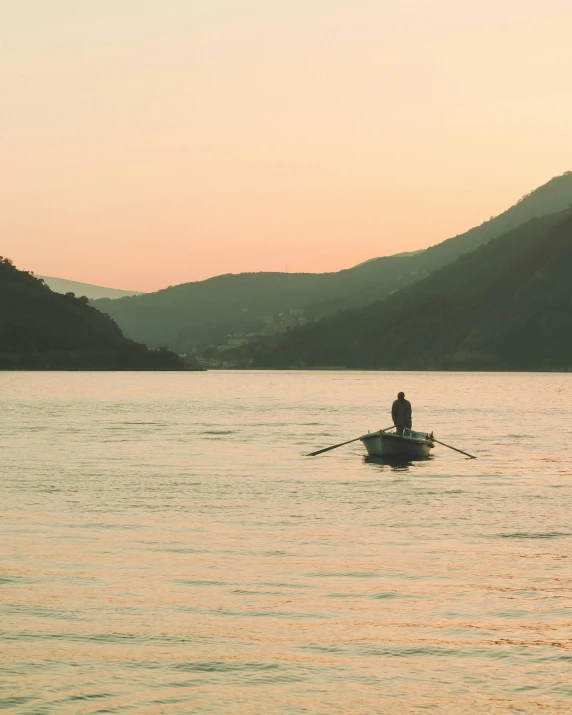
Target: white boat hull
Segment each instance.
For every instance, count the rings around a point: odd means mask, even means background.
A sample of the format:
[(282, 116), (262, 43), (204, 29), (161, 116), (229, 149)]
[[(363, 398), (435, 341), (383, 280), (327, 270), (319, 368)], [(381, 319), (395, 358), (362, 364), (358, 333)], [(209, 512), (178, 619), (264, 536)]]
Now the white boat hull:
[(369, 456), (376, 457), (408, 457), (416, 459), (423, 459), (430, 456), (430, 450), (435, 446), (433, 442), (426, 433), (421, 433), (410, 430), (405, 430), (403, 435), (398, 435), (394, 433), (379, 432), (369, 433), (360, 438), (366, 449)]

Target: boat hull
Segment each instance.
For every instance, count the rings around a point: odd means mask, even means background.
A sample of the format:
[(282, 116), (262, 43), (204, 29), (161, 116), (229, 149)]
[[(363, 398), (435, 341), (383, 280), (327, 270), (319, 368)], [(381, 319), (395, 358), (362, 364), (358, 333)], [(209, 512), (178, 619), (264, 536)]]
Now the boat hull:
[(426, 434), (413, 432), (408, 430), (408, 436), (391, 433), (378, 432), (366, 434), (360, 438), (369, 456), (376, 457), (392, 457), (396, 456), (417, 459), (424, 459), (430, 456), (430, 450), (433, 448), (434, 444)]

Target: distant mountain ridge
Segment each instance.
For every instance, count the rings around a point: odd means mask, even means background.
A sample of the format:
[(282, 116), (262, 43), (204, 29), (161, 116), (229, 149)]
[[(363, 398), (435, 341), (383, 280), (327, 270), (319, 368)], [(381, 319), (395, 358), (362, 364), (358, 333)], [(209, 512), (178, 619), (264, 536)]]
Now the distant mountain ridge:
[(572, 172), (567, 172), (528, 194), (503, 213), (464, 233), (422, 251), (372, 259), (349, 269), (325, 274), (257, 273), (230, 274), (196, 282), (183, 284), (145, 295), (109, 300), (94, 301), (94, 305), (114, 318), (129, 337), (154, 347), (164, 345), (180, 353), (204, 352), (211, 345), (208, 355), (213, 364), (229, 365), (225, 358), (231, 355), (233, 345), (256, 340), (256, 336), (278, 332), (321, 318), (345, 308), (363, 306), (381, 299), (426, 277), (433, 271), (450, 263), (464, 253), (472, 251), (536, 216), (542, 216), (567, 209), (572, 202)]
[(345, 310), (312, 324), (289, 331), (284, 335), (244, 347), (242, 356), (244, 363), (256, 368), (344, 367), (385, 369), (546, 370), (572, 370), (572, 209), (531, 220), (435, 272), (423, 280), (365, 308)]
[(105, 298), (110, 299), (115, 299), (137, 295), (141, 295), (142, 292), (125, 290), (105, 287), (61, 278), (45, 276), (36, 276), (43, 280), (54, 292), (65, 294), (72, 291), (77, 297), (84, 296), (91, 300), (101, 299)]

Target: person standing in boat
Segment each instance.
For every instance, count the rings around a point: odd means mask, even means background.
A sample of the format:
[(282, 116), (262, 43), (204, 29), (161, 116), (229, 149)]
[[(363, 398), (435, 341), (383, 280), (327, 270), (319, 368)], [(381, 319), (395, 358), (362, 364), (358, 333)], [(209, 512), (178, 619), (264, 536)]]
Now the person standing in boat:
[(405, 399), (405, 395), (403, 392), (399, 392), (397, 398), (393, 403), (392, 408), (392, 417), (396, 430), (397, 434), (402, 434), (405, 427), (411, 429), (412, 425), (412, 410), (411, 403)]

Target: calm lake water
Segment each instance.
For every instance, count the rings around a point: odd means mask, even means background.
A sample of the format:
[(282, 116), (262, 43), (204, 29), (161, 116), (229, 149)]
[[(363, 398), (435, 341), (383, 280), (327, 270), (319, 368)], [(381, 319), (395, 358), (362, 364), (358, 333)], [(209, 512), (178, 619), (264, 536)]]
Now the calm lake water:
[[(433, 713), (572, 713), (572, 375), (337, 372), (210, 372), (206, 373), (0, 373), (0, 504), (0, 710), (21, 715), (208, 713), (223, 715)], [(398, 466), (365, 462), (359, 442), (311, 459), (303, 454), (388, 425), (390, 403), (402, 388), (414, 405), (414, 426), (479, 456), (473, 461), (437, 445), (433, 460)]]

